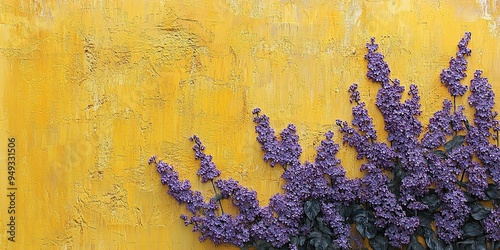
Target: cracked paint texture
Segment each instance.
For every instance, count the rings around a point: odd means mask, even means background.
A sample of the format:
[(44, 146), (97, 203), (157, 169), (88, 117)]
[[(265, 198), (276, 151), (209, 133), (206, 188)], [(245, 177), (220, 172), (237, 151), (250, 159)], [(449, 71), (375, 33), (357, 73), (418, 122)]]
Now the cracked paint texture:
[[(167, 195), (154, 168), (147, 165), (148, 158), (156, 154), (177, 168), (182, 178), (191, 180), (194, 187), (210, 197), (212, 190), (196, 177), (197, 165), (188, 138), (195, 133), (200, 137), (225, 178), (231, 177), (257, 191), (262, 205), (281, 188), (280, 168), (270, 168), (263, 162), (260, 147), (256, 141), (251, 112), (257, 106), (270, 116), (272, 125), (279, 131), (289, 123), (296, 124), (303, 150), (302, 160), (314, 160), (315, 150), (326, 131), (333, 130), (340, 141), (334, 119), (351, 120), (348, 85), (357, 83), (379, 130), (383, 130), (380, 116), (373, 103), (377, 87), (366, 80), (365, 43), (375, 36), (392, 70), (392, 76), (401, 79), (403, 85), (416, 84), (421, 90), (424, 123), (449, 95), (439, 81), (439, 74), (456, 51), (456, 44), (466, 31), (472, 31), (469, 76), (476, 69), (482, 69), (496, 92), (500, 94), (500, 73), (497, 68), (500, 57), (500, 7), (496, 0), (467, 1), (459, 0), (284, 1), (280, 0), (148, 1), (80, 1), (2, 0), (0, 4), (0, 152), (7, 152), (7, 138), (15, 137), (17, 141), (16, 243), (7, 241), (6, 226), (7, 221), (6, 174), (6, 153), (0, 153), (0, 246), (13, 249), (233, 249), (227, 246), (215, 246), (210, 242), (201, 243), (178, 216), (186, 210)], [(350, 176), (359, 176), (359, 165), (351, 149), (342, 146), (340, 157)], [(467, 105), (467, 98), (457, 98), (457, 103)]]

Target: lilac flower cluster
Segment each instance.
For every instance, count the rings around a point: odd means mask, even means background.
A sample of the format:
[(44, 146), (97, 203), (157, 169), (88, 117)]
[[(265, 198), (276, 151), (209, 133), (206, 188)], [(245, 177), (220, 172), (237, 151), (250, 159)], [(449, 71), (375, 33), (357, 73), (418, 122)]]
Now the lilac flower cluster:
[[(491, 129), (495, 130), (497, 122), (495, 120), (496, 112), (492, 111), (495, 103), (494, 100), (495, 95), (494, 94), (491, 87), (486, 78), (481, 77), (482, 71), (477, 70), (474, 75), (474, 79), (471, 80), (471, 94), (468, 99), (471, 106), (475, 108), (474, 119), (474, 126), (470, 128), (467, 137), (468, 144), (472, 146), (482, 164), (495, 183), (500, 184), (500, 149), (498, 146), (490, 144), (488, 139), (491, 134)], [(481, 173), (485, 171), (479, 166), (475, 168), (474, 174), (479, 172), (481, 179), (485, 179)]]
[[(395, 153), (384, 143), (374, 142), (377, 138), (373, 123), (373, 119), (369, 117), (368, 112), (365, 107), (365, 103), (361, 102), (355, 106), (352, 110), (353, 119), (352, 123), (356, 128), (352, 127), (345, 121), (337, 120), (337, 124), (340, 128), (340, 132), (343, 133), (343, 142), (356, 149), (358, 159), (366, 159), (379, 168), (389, 169), (393, 169), (393, 161), (395, 157)], [(351, 89), (356, 89), (352, 85)]]
[(334, 234), (335, 237), (333, 241), (334, 245), (341, 249), (350, 249), (349, 239), (351, 234), (350, 229), (350, 225), (346, 223), (345, 219), (340, 213), (339, 204), (322, 202), (321, 205), (321, 210), (323, 214), (324, 218), (324, 222), (332, 228), (335, 229)]
[(215, 163), (212, 161), (212, 157), (211, 155), (207, 155), (203, 152), (205, 148), (205, 147), (201, 142), (199, 138), (195, 135), (189, 139), (193, 141), (195, 141), (195, 146), (194, 144), (193, 149), (195, 152), (195, 159), (200, 160), (200, 167), (197, 173), (197, 175), (201, 176), (202, 180), (203, 183), (209, 181), (210, 181), (219, 176), (220, 176), (220, 172), (216, 167)]
[(464, 106), (459, 106), (457, 110), (452, 114), (451, 113), (452, 102), (445, 99), (443, 102), (443, 106), (442, 110), (437, 111), (434, 115), (429, 121), (429, 125), (427, 127), (427, 131), (424, 135), (422, 139), (422, 146), (428, 149), (436, 149), (441, 146), (443, 146), (446, 142), (447, 137), (462, 131), (466, 128), (463, 125), (466, 120), (465, 116), (463, 114)]
[(410, 209), (422, 210), (428, 207), (417, 199), (428, 192), (428, 188), (431, 184), (428, 167), (424, 155), (424, 151), (418, 139), (422, 130), (422, 126), (420, 122), (417, 118), (421, 113), (420, 108), (418, 90), (415, 85), (411, 84), (409, 94), (411, 97), (403, 103), (400, 101), (405, 87), (400, 86), (397, 78), (393, 84), (388, 84), (379, 90), (376, 104), (384, 118), (385, 128), (388, 133), (388, 139), (391, 143), (391, 147), (396, 153), (402, 168), (407, 174), (402, 181), (400, 201)]
[(381, 83), (383, 85), (389, 83), (390, 79), (389, 77), (390, 71), (388, 64), (384, 61), (384, 57), (381, 53), (377, 52), (379, 46), (375, 42), (375, 38), (371, 38), (371, 42), (366, 44), (368, 51), (364, 58), (368, 60), (368, 70), (366, 76), (372, 81)]
[(353, 201), (357, 198), (356, 194), (359, 186), (359, 179), (347, 179), (345, 169), (340, 165), (341, 161), (336, 156), (339, 150), (339, 145), (332, 140), (334, 133), (330, 131), (325, 134), (326, 138), (317, 149), (317, 155), (315, 161), (315, 165), (318, 169), (329, 177), (330, 181), (329, 185), (331, 186), (331, 199), (336, 202), (343, 202), (346, 204)]
[(449, 64), (450, 64), (449, 68), (443, 70), (440, 75), (441, 81), (448, 88), (449, 92), (452, 96), (460, 96), (464, 95), (467, 90), (467, 86), (461, 84), (460, 81), (466, 77), (465, 71), (467, 68), (467, 62), (464, 56), (470, 56), (471, 50), (467, 46), (471, 38), (471, 33), (467, 32), (461, 40), (458, 45), (459, 50), (456, 54), (456, 58), (451, 58)]
[(223, 198), (227, 198), (231, 199), (233, 205), (238, 209), (239, 213), (237, 216), (237, 220), (240, 222), (249, 223), (253, 222), (259, 214), (260, 207), (257, 199), (257, 195), (256, 191), (247, 189), (248, 188), (243, 187), (236, 181), (232, 179), (227, 180), (217, 180), (215, 184)]
[(258, 125), (254, 128), (258, 134), (257, 140), (261, 145), (262, 149), (265, 153), (264, 160), (270, 163), (271, 166), (278, 164), (282, 165), (283, 167), (300, 164), (299, 159), (302, 152), (302, 148), (298, 142), (298, 135), (296, 135), (296, 128), (292, 123), (280, 133), (281, 141), (277, 139), (271, 126), (270, 127), (269, 118), (265, 115), (259, 115), (260, 109), (257, 108), (252, 111), (255, 116), (254, 121)]
[(213, 210), (217, 209), (217, 205), (213, 202), (205, 203), (203, 197), (200, 192), (195, 191), (194, 193), (191, 189), (191, 184), (189, 180), (181, 181), (178, 174), (173, 167), (161, 160), (157, 162), (157, 158), (158, 157), (154, 156), (149, 159), (150, 164), (155, 164), (158, 172), (161, 176), (161, 182), (163, 185), (167, 185), (169, 189), (168, 192), (179, 204), (186, 204), (188, 209), (191, 213), (196, 214), (200, 210)]
[(471, 80), (471, 86), (470, 88), (471, 94), (468, 99), (470, 105), (475, 108), (474, 119), (474, 124), (478, 129), (482, 137), (488, 137), (491, 135), (490, 130), (494, 125), (494, 118), (492, 109), (494, 106), (494, 98), (495, 96), (491, 86), (488, 82), (487, 78), (481, 77), (482, 71), (478, 69), (474, 74), (474, 79)]
[(384, 235), (388, 237), (390, 246), (400, 247), (404, 244), (408, 244), (419, 223), (419, 219), (416, 217), (407, 217), (403, 209), (397, 201), (396, 197), (389, 189), (388, 185), (390, 181), (388, 177), (378, 168), (373, 165), (368, 163), (362, 165), (361, 169), (369, 172), (361, 180), (361, 185), (359, 191), (360, 202), (369, 204), (374, 208), (376, 218), (375, 223), (377, 227), (386, 229)]
[(498, 208), (493, 209), (489, 215), (484, 221), (484, 225), (486, 233), (487, 233), (486, 238), (491, 239), (496, 241), (500, 241), (500, 207), (496, 207)]

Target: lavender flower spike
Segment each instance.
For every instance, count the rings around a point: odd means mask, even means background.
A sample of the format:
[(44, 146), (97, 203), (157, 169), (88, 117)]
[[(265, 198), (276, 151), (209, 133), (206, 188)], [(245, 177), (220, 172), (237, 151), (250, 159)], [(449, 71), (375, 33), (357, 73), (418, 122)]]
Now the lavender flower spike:
[(367, 43), (366, 46), (368, 49), (368, 54), (366, 54), (364, 58), (368, 60), (368, 70), (366, 76), (374, 82), (382, 83), (382, 85), (389, 83), (390, 79), (389, 77), (390, 71), (388, 64), (384, 61), (384, 57), (381, 53), (377, 52), (378, 48), (378, 44), (375, 43), (375, 38), (371, 38), (371, 43)]
[(211, 155), (207, 155), (203, 152), (205, 148), (205, 147), (200, 140), (195, 134), (194, 136), (189, 139), (193, 141), (195, 141), (195, 146), (194, 144), (193, 149), (195, 152), (195, 159), (199, 159), (200, 161), (200, 168), (197, 173), (197, 175), (201, 176), (202, 180), (203, 183), (212, 180), (220, 175), (221, 172), (217, 169), (215, 164), (212, 160), (212, 156)]
[(447, 87), (449, 91), (452, 96), (462, 96), (467, 90), (467, 86), (461, 84), (460, 81), (466, 77), (465, 71), (467, 68), (467, 62), (464, 56), (470, 56), (472, 50), (466, 47), (471, 38), (471, 32), (466, 32), (464, 36), (458, 44), (459, 50), (456, 54), (456, 58), (451, 58), (449, 64), (449, 68), (442, 70), (440, 77), (442, 83)]

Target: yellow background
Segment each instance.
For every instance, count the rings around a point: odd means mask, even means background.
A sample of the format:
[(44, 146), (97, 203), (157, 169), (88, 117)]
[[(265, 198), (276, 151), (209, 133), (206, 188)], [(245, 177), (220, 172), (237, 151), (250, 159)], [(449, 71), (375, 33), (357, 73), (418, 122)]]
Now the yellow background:
[[(401, 79), (403, 85), (417, 84), (421, 91), (424, 124), (448, 94), (438, 75), (458, 49), (456, 45), (466, 31), (472, 32), (468, 82), (475, 69), (481, 69), (500, 95), (500, 73), (497, 66), (500, 59), (500, 4), (496, 0), (332, 1), (307, 0), (147, 1), (80, 1), (2, 0), (0, 7), (0, 246), (15, 249), (214, 249), (212, 242), (199, 243), (197, 238), (178, 216), (187, 211), (169, 197), (154, 168), (147, 165), (148, 158), (155, 154), (176, 167), (183, 179), (191, 179), (194, 187), (211, 197), (211, 187), (200, 183), (189, 137), (196, 133), (201, 138), (225, 178), (232, 177), (258, 192), (261, 203), (265, 205), (272, 194), (281, 191), (280, 168), (270, 168), (263, 161), (260, 146), (256, 141), (251, 111), (258, 106), (271, 117), (271, 122), (278, 133), (289, 123), (296, 124), (304, 152), (301, 160), (314, 160), (316, 148), (328, 129), (336, 132), (336, 142), (340, 141), (334, 119), (351, 120), (347, 89), (351, 83), (359, 83), (362, 96), (381, 131), (383, 125), (374, 104), (377, 86), (366, 80), (365, 43), (375, 36), (392, 70), (391, 76)], [(15, 137), (17, 154), (16, 243), (7, 242), (6, 154), (8, 137)], [(359, 176), (358, 166), (351, 149), (343, 147), (339, 155), (350, 176)], [(457, 99), (458, 103), (467, 105), (465, 97)]]

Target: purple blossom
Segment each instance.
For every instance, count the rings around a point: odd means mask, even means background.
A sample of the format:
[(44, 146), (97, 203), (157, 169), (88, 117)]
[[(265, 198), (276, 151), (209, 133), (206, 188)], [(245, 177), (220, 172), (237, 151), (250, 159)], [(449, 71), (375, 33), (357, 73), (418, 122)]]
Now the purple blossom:
[(350, 225), (346, 223), (345, 219), (340, 213), (339, 204), (330, 203), (326, 203), (322, 202), (321, 205), (321, 210), (323, 214), (324, 222), (328, 225), (333, 229), (333, 237), (334, 237), (333, 241), (334, 245), (341, 249), (350, 249), (349, 239), (351, 234), (350, 231)]
[(369, 123), (370, 119), (363, 118), (358, 116), (367, 116), (367, 112), (355, 112), (353, 107), (353, 120), (361, 121), (362, 120), (367, 122), (357, 122), (358, 126), (365, 126), (357, 130), (347, 124), (349, 123), (338, 120), (336, 124), (340, 126), (340, 132), (343, 133), (343, 142), (348, 144), (350, 146), (355, 148), (358, 154), (356, 159), (362, 159), (366, 158), (371, 163), (380, 168), (388, 169), (392, 169), (394, 165), (393, 161), (396, 155), (385, 143), (375, 142), (371, 139), (376, 138), (376, 134), (369, 134), (362, 131), (370, 131), (370, 127), (374, 126)]
[(368, 48), (368, 52), (365, 56), (365, 59), (368, 60), (368, 70), (366, 76), (370, 79), (375, 82), (382, 83), (382, 86), (386, 84), (390, 81), (389, 77), (390, 71), (388, 64), (384, 61), (384, 57), (381, 53), (377, 52), (379, 46), (375, 42), (375, 38), (371, 38), (371, 42), (366, 44), (367, 50)]
[(360, 94), (358, 90), (357, 89), (358, 85), (355, 83), (351, 85), (348, 91), (349, 91), (350, 95), (350, 100), (351, 104), (353, 102), (359, 103), (360, 99)]
[(469, 193), (476, 196), (480, 198), (485, 198), (485, 191), (488, 187), (488, 183), (486, 171), (484, 167), (478, 163), (476, 162), (471, 162), (471, 166), (470, 164), (465, 171), (465, 173), (468, 179), (467, 188), (468, 193)]
[(486, 172), (496, 184), (500, 184), (500, 148), (495, 145), (490, 144), (488, 139), (484, 137), (478, 128), (474, 126), (470, 126), (468, 132), (466, 136), (466, 141), (473, 149), (475, 153), (481, 162), (483, 167), (486, 169)]
[[(298, 232), (290, 231), (292, 230), (289, 225), (283, 224), (273, 215), (274, 213), (270, 207), (263, 207), (259, 212), (260, 219), (251, 225), (251, 234), (255, 239), (259, 239), (271, 243), (275, 247), (281, 247), (288, 243), (291, 236), (296, 234)], [(288, 224), (292, 225), (291, 223)]]
[(500, 207), (496, 207), (498, 208), (493, 209), (487, 218), (484, 219), (484, 227), (487, 234), (486, 233), (486, 238), (491, 239), (495, 241), (500, 241)]
[(287, 195), (300, 202), (310, 199), (323, 198), (331, 193), (331, 190), (326, 179), (325, 180), (324, 172), (313, 164), (307, 163), (303, 165), (293, 165), (287, 168), (285, 172), (281, 176), (286, 182), (282, 188), (287, 191)]
[(420, 113), (418, 101), (419, 99), (418, 92), (415, 86), (411, 87), (410, 90), (411, 99), (405, 103), (401, 103), (402, 94), (404, 91), (404, 87), (400, 86), (400, 82), (396, 79), (393, 84), (388, 84), (380, 88), (377, 95), (376, 105), (381, 112), (384, 118), (385, 128), (388, 133), (388, 141), (392, 143), (392, 147), (397, 153), (404, 154), (410, 148), (414, 148), (418, 142), (418, 138), (422, 130), (422, 126), (419, 120), (416, 118)]
[(280, 142), (274, 134), (274, 129), (270, 126), (269, 119), (266, 115), (259, 115), (260, 109), (256, 108), (254, 111), (255, 117), (253, 122), (257, 123), (255, 129), (258, 135), (257, 140), (261, 145), (262, 150), (265, 151), (264, 160), (270, 163), (271, 166), (279, 164), (285, 167), (287, 166), (300, 164), (299, 158), (302, 152), (302, 148), (298, 142), (299, 138), (296, 132), (296, 128), (292, 123), (280, 133), (281, 138)]
[(418, 217), (407, 217), (401, 206), (399, 205), (395, 196), (388, 188), (389, 179), (384, 175), (380, 169), (370, 164), (363, 164), (362, 169), (369, 171), (361, 180), (361, 185), (359, 189), (359, 193), (360, 201), (364, 203), (369, 203), (375, 211), (375, 225), (380, 228), (386, 228), (385, 234), (389, 239), (390, 246), (400, 247), (404, 244), (408, 244), (410, 240), (410, 236), (414, 233), (419, 223)]
[(205, 148), (200, 139), (195, 135), (189, 139), (193, 141), (196, 143), (193, 147), (194, 152), (195, 150), (195, 159), (200, 160), (200, 168), (197, 173), (197, 175), (201, 176), (202, 180), (203, 183), (209, 181), (210, 181), (219, 176), (220, 176), (220, 172), (216, 167), (215, 163), (212, 161), (212, 157), (211, 155), (207, 155), (203, 152)]
[[(430, 166), (430, 172), (432, 180), (436, 187), (436, 191), (440, 198), (441, 202), (440, 211), (434, 215), (438, 236), (446, 243), (450, 244), (461, 237), (461, 233), (459, 229), (463, 226), (470, 212), (470, 208), (466, 204), (466, 200), (463, 192), (457, 185), (457, 179), (456, 175), (460, 173), (461, 169), (456, 163), (454, 159), (456, 159), (453, 155), (445, 160), (439, 156), (433, 153), (426, 154), (426, 156)], [(459, 150), (455, 149), (456, 153), (457, 156), (461, 155)]]
[(403, 170), (407, 172), (402, 181), (400, 201), (410, 209), (421, 210), (427, 207), (424, 203), (419, 202), (417, 198), (427, 193), (431, 182), (430, 178), (428, 175), (429, 170), (425, 159), (423, 150), (418, 139), (422, 130), (422, 126), (417, 117), (421, 114), (419, 101), (420, 99), (416, 85), (411, 85), (408, 93), (411, 97), (402, 104), (401, 100), (404, 89), (396, 78), (393, 84), (389, 83), (382, 86), (378, 91), (376, 105), (383, 115), (385, 124), (385, 128), (388, 133), (388, 139), (391, 144), (391, 150), (394, 150), (396, 158)]
[(448, 136), (449, 136), (464, 130), (465, 129), (463, 124), (467, 120), (463, 114), (464, 106), (459, 106), (457, 110), (452, 114), (451, 113), (452, 102), (448, 100), (444, 100), (442, 110), (437, 111), (432, 118), (430, 118), (428, 127), (427, 128), (428, 131), (424, 134), (422, 141), (422, 146), (428, 149), (435, 149), (445, 144)]
[(258, 214), (260, 209), (256, 191), (248, 189), (239, 185), (238, 182), (232, 179), (227, 180), (216, 180), (215, 184), (223, 198), (231, 198), (232, 204), (238, 209), (239, 213), (239, 220), (243, 222), (249, 223), (254, 221)]
[(446, 192), (437, 192), (441, 194), (441, 208), (440, 212), (435, 215), (435, 225), (437, 229), (437, 234), (447, 245), (462, 237), (460, 229), (462, 227), (470, 213), (470, 208), (465, 204), (466, 200), (462, 191), (457, 188), (447, 190)]
[(148, 161), (148, 163), (149, 165), (153, 163), (156, 163), (157, 157), (158, 156), (154, 156), (150, 157), (150, 159)]
[(191, 223), (195, 225), (192, 231), (199, 231), (202, 235), (198, 238), (202, 241), (209, 239), (216, 244), (229, 243), (243, 248), (245, 242), (248, 242), (250, 239), (250, 231), (244, 223), (242, 223), (236, 218), (228, 214), (224, 214), (220, 216), (217, 216), (213, 213), (209, 213), (205, 216), (195, 216), (191, 218)]
[(490, 131), (494, 126), (495, 123), (494, 118), (494, 114), (492, 110), (495, 104), (494, 100), (495, 96), (491, 86), (488, 82), (487, 78), (481, 77), (482, 71), (478, 69), (474, 74), (474, 79), (471, 80), (471, 94), (468, 99), (470, 105), (475, 108), (474, 120), (474, 124), (478, 129), (480, 133), (483, 137), (488, 137), (491, 135)]
[(179, 178), (178, 174), (173, 167), (160, 160), (157, 164), (156, 162), (157, 170), (161, 176), (161, 182), (163, 185), (167, 185), (169, 189), (168, 192), (179, 204), (186, 204), (187, 208), (191, 213), (196, 214), (200, 209), (209, 210), (215, 210), (219, 207), (212, 203), (205, 203), (204, 199), (200, 192), (196, 191), (194, 193), (191, 189), (191, 184), (189, 180), (181, 181)]
[(470, 56), (471, 50), (467, 46), (471, 38), (471, 32), (466, 32), (464, 36), (461, 40), (458, 45), (459, 50), (456, 54), (456, 58), (451, 58), (449, 64), (449, 68), (445, 69), (441, 72), (440, 78), (442, 83), (448, 88), (449, 92), (452, 96), (462, 96), (467, 90), (467, 86), (461, 84), (460, 81), (466, 77), (467, 62), (464, 56)]
[(336, 156), (340, 146), (333, 141), (333, 132), (330, 131), (325, 134), (326, 138), (317, 149), (317, 154), (316, 159), (314, 163), (316, 167), (330, 178), (330, 185), (332, 190), (331, 198), (335, 201), (341, 201), (348, 202), (352, 201), (357, 198), (355, 194), (356, 192), (355, 188), (354, 180), (350, 180), (346, 177), (344, 168), (340, 164), (341, 162)]

